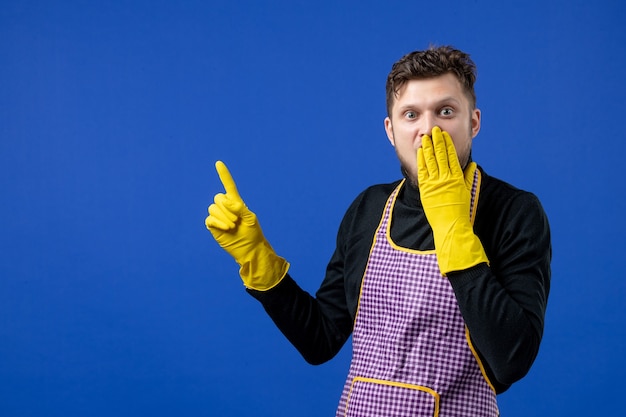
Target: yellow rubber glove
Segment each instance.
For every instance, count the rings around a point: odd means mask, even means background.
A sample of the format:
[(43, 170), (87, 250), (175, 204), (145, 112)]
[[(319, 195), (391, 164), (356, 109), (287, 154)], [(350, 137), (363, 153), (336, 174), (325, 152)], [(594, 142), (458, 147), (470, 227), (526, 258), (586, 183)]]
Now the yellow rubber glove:
[(226, 165), (219, 160), (215, 166), (226, 193), (215, 194), (214, 203), (210, 205), (208, 210), (209, 214), (205, 221), (206, 226), (220, 246), (230, 254), (240, 266), (240, 275), (246, 287), (257, 290), (263, 291), (271, 289), (281, 281), (287, 273), (289, 266), (287, 261), (276, 254), (264, 236), (255, 214), (247, 208), (240, 196), (234, 181)]
[(488, 260), (480, 240), (474, 233), (470, 217), (471, 190), (477, 165), (473, 161), (467, 166), (464, 173), (460, 165), (454, 144), (449, 134), (436, 126), (432, 130), (432, 138), (425, 134), (422, 139), (422, 144), (417, 153), (418, 179), (421, 200), (427, 218), (433, 231), (435, 248), (441, 273), (445, 276), (450, 272), (464, 270)]

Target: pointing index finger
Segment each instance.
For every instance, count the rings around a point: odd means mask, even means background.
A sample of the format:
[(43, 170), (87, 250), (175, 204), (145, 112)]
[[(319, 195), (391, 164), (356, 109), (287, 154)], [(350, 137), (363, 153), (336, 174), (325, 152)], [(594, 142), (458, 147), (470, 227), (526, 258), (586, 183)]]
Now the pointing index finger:
[(219, 178), (223, 185), (226, 192), (234, 197), (241, 198), (239, 194), (235, 183), (228, 169), (225, 164), (221, 161), (217, 161), (215, 165)]

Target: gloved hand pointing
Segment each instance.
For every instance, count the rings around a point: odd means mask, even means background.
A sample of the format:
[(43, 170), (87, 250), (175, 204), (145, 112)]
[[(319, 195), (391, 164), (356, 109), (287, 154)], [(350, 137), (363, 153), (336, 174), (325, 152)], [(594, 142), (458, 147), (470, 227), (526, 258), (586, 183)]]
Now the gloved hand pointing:
[(220, 246), (230, 254), (240, 266), (240, 275), (246, 287), (261, 291), (269, 290), (278, 284), (285, 276), (289, 267), (289, 263), (275, 253), (271, 246), (264, 236), (255, 214), (247, 208), (240, 195), (233, 179), (226, 165), (219, 160), (215, 166), (226, 193), (215, 194), (214, 203), (210, 205), (208, 211), (209, 215), (205, 221), (206, 226)]
[(449, 272), (464, 270), (488, 260), (480, 240), (474, 233), (470, 215), (471, 191), (477, 166), (472, 161), (463, 172), (452, 140), (449, 134), (435, 126), (432, 130), (432, 138), (424, 134), (421, 146), (417, 151), (418, 182), (422, 204), (428, 221), (432, 229), (439, 267), (444, 276)]

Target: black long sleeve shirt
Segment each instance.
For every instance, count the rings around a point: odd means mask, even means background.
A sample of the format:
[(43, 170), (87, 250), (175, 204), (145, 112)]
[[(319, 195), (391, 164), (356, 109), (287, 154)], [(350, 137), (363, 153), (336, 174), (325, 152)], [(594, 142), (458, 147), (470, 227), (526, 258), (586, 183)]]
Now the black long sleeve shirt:
[[(481, 169), (482, 178), (474, 229), (486, 252), (490, 264), (479, 264), (469, 269), (448, 274), (473, 345), (481, 358), (488, 378), (499, 394), (527, 373), (537, 354), (543, 333), (544, 319), (550, 283), (551, 244), (549, 226), (544, 210), (535, 196), (488, 175)], [(379, 224), (386, 201), (399, 182), (373, 186), (360, 194), (349, 207), (341, 223), (337, 236), (336, 248), (327, 267), (325, 279), (314, 297), (301, 289), (289, 275), (270, 291), (249, 291), (263, 306), (278, 327), (309, 363), (320, 364), (335, 356), (349, 337), (353, 328), (361, 285), (375, 232)], [(418, 250), (433, 250), (434, 246), (432, 231), (423, 211), (418, 190), (406, 182), (396, 200), (391, 228), (391, 239), (400, 246)]]

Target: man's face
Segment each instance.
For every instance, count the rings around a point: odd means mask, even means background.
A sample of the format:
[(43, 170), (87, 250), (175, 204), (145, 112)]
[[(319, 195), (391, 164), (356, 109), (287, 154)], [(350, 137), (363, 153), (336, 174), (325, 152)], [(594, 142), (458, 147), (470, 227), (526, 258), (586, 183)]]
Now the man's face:
[(464, 93), (462, 85), (451, 72), (443, 75), (431, 78), (410, 80), (399, 91), (392, 108), (391, 117), (387, 117), (384, 122), (387, 135), (397, 154), (401, 164), (410, 181), (417, 186), (417, 150), (421, 145), (421, 139), (423, 135), (431, 135), (433, 126), (438, 126), (443, 130), (448, 132), (452, 138), (461, 166), (465, 167), (469, 159), (472, 140), (477, 134), (480, 129), (480, 109), (471, 109), (470, 102)]

